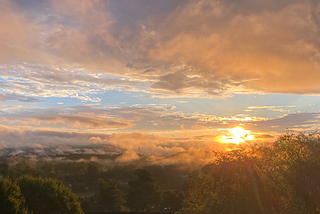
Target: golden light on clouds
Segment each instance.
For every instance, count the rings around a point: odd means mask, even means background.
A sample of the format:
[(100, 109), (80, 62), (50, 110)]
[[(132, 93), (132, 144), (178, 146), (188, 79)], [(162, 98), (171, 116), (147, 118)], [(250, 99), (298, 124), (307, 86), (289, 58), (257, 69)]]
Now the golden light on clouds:
[(244, 130), (244, 129), (240, 127), (236, 127), (228, 130), (229, 132), (228, 134), (219, 138), (219, 141), (223, 143), (232, 143), (237, 144), (242, 143), (248, 140), (254, 140), (254, 135), (250, 135), (251, 130)]

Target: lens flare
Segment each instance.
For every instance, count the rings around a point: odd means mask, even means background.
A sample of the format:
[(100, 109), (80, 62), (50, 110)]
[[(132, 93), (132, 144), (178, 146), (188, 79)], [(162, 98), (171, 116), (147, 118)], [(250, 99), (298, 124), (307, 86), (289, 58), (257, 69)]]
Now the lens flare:
[(229, 134), (225, 136), (222, 136), (219, 140), (220, 142), (227, 143), (232, 143), (237, 144), (245, 142), (247, 140), (254, 140), (254, 136), (252, 135), (250, 135), (250, 131), (248, 130), (244, 130), (243, 128), (239, 127), (234, 127), (236, 128), (229, 129)]

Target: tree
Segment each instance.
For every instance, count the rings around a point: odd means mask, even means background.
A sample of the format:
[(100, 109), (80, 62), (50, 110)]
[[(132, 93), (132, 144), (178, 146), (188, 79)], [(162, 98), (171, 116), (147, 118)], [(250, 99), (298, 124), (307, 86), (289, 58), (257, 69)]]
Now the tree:
[(147, 170), (150, 174), (155, 180), (156, 183), (161, 187), (162, 184), (164, 184), (166, 180), (165, 176), (165, 172), (164, 172), (162, 167), (159, 165), (146, 165), (148, 166), (144, 166), (143, 169)]
[(135, 174), (136, 178), (132, 180), (129, 181), (129, 185), (128, 196), (127, 202), (132, 211), (141, 211), (145, 210), (148, 206), (156, 206), (160, 204), (160, 194), (157, 187), (155, 185), (155, 181), (151, 177), (150, 173), (148, 171), (140, 169), (137, 169), (134, 174)]
[(25, 199), (21, 193), (19, 186), (9, 178), (6, 178), (1, 181), (0, 182), (0, 213), (13, 214), (25, 214), (29, 213), (28, 210), (25, 205)]
[(26, 200), (26, 204), (30, 210), (32, 210), (34, 214), (38, 214), (49, 213), (47, 214), (62, 213), (79, 214), (83, 213), (77, 196), (67, 187), (63, 185), (61, 181), (55, 179), (51, 179), (35, 178), (29, 175), (25, 175), (18, 178), (17, 182), (20, 187), (22, 193)]
[(100, 178), (98, 181), (100, 191), (99, 192), (97, 198), (97, 203), (107, 209), (107, 211), (123, 211), (124, 196), (122, 192), (118, 189), (117, 184), (117, 182), (107, 181), (104, 180)]
[(0, 177), (1, 175), (5, 177), (8, 175), (9, 168), (9, 165), (4, 163), (1, 163), (0, 166)]
[(228, 152), (217, 153), (217, 158), (213, 163), (205, 166), (201, 172), (196, 172), (189, 175), (188, 180), (189, 189), (187, 198), (184, 201), (180, 214), (238, 213), (282, 213), (286, 214), (311, 213), (320, 213), (320, 207), (320, 135), (316, 133), (307, 134), (303, 133), (296, 134), (292, 133), (288, 133), (279, 137), (275, 143), (269, 146), (262, 146), (256, 145), (248, 146), (241, 146), (236, 150)]
[(286, 188), (286, 192), (290, 191), (290, 213), (319, 213), (320, 207), (320, 164), (320, 135), (316, 132), (307, 134), (301, 133), (296, 134), (288, 132), (288, 133), (281, 136), (278, 139), (274, 144), (273, 154), (277, 154), (276, 164), (282, 166), (281, 172), (278, 172), (287, 183), (290, 188)]
[(182, 202), (184, 198), (184, 196), (182, 192), (174, 192), (167, 190), (169, 191), (165, 191), (162, 196), (162, 203), (164, 207), (168, 210), (173, 211), (177, 211), (181, 208)]
[[(270, 174), (272, 166), (265, 156), (268, 150), (264, 150), (258, 147), (245, 147), (230, 152), (220, 153), (216, 153), (217, 157), (215, 162), (204, 167), (201, 172), (192, 173), (188, 178), (189, 190), (188, 195), (180, 212), (184, 214), (201, 214), (218, 213), (216, 214), (233, 213), (285, 213), (287, 212), (279, 212), (282, 203), (288, 202), (287, 196), (281, 192), (279, 186), (286, 186), (274, 179), (279, 179), (279, 177)], [(264, 155), (261, 151), (265, 153)]]
[(184, 201), (182, 209), (177, 213), (181, 214), (209, 214), (213, 213), (214, 207), (214, 205), (217, 199), (217, 195), (214, 191), (214, 186), (209, 177), (208, 177), (204, 175), (201, 176), (198, 171), (191, 173), (188, 176), (187, 182), (189, 187), (188, 194), (185, 200)]

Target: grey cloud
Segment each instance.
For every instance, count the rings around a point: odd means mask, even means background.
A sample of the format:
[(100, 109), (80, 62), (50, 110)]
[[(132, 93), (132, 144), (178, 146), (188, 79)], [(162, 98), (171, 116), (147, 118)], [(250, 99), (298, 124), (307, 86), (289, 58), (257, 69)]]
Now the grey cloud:
[(35, 118), (44, 121), (52, 122), (56, 122), (67, 123), (74, 127), (99, 128), (128, 128), (133, 126), (134, 125), (129, 122), (131, 121), (123, 121), (112, 118), (102, 119), (104, 118), (94, 118), (79, 116), (49, 116), (45, 117), (41, 117)]
[(246, 125), (249, 129), (254, 131), (275, 132), (282, 133), (286, 131), (287, 130), (302, 131), (315, 131), (320, 128), (319, 124), (320, 120), (319, 119), (320, 113), (294, 113), (296, 114), (291, 114), (285, 115), (279, 118), (267, 120), (265, 121), (259, 121), (248, 123)]
[(1, 65), (0, 73), (5, 80), (0, 86), (4, 90), (17, 94), (16, 96), (20, 96), (21, 101), (23, 96), (19, 94), (27, 94), (31, 96), (50, 97), (71, 97), (94, 102), (101, 100), (99, 99), (96, 94), (103, 93), (104, 91), (113, 89), (120, 90), (137, 90), (139, 86), (144, 86), (143, 82), (117, 76), (110, 76), (100, 73), (92, 73), (80, 70), (67, 69), (63, 69), (57, 66), (50, 66), (37, 64), (21, 63), (23, 64), (17, 63), (12, 65), (6, 64)]
[(0, 101), (16, 100), (20, 102), (40, 102), (42, 101), (38, 99), (33, 97), (25, 96), (16, 94), (0, 93)]
[(200, 90), (199, 93), (207, 94), (212, 95), (222, 95), (234, 86), (234, 87), (240, 85), (240, 83), (233, 83), (226, 79), (221, 79), (217, 81), (212, 77), (208, 77), (206, 78), (202, 76), (197, 76), (199, 75), (194, 76), (190, 75), (190, 77), (183, 72), (180, 71), (162, 76), (158, 82), (154, 83), (151, 87), (153, 89), (158, 89), (167, 90), (180, 93), (184, 93), (184, 90), (192, 89), (196, 91), (196, 90)]
[(115, 154), (117, 156), (123, 152), (123, 150), (115, 146), (109, 145), (86, 145), (82, 146), (76, 145), (60, 145), (59, 147), (55, 146), (38, 147), (36, 146), (28, 146), (16, 148), (12, 147), (4, 148), (0, 150), (1, 157), (8, 157), (12, 156), (19, 157), (45, 157), (52, 156), (50, 157), (59, 156), (64, 156), (77, 154), (96, 155), (103, 155), (111, 159)]
[(183, 117), (178, 116), (174, 116), (175, 112), (175, 106), (170, 105), (150, 106), (96, 106), (81, 106), (59, 107), (44, 109), (20, 108), (13, 112), (10, 108), (11, 113), (7, 115), (7, 111), (0, 112), (0, 117), (2, 117), (2, 124), (31, 125), (38, 127), (66, 127), (74, 129), (92, 129), (97, 128), (101, 129), (105, 128), (128, 129), (132, 130), (141, 129), (156, 129), (160, 128), (159, 126), (155, 127), (152, 121), (158, 121), (162, 129), (168, 128), (168, 124), (171, 128), (179, 129), (180, 123), (172, 124), (172, 120), (179, 119), (183, 120)]
[(106, 128), (126, 129), (132, 131), (138, 130), (141, 131), (165, 131), (163, 130), (181, 131), (181, 127), (187, 130), (192, 130), (221, 129), (232, 128), (242, 123), (244, 127), (254, 132), (276, 132), (281, 133), (288, 129), (312, 131), (320, 128), (319, 123), (319, 113), (300, 113), (290, 114), (277, 118), (269, 118), (250, 117), (245, 115), (232, 117), (220, 117), (213, 115), (195, 113), (189, 114), (174, 110), (174, 106), (167, 105), (135, 106), (80, 106), (60, 107), (45, 109), (23, 109), (12, 111), (9, 115), (5, 112), (0, 112), (1, 122), (4, 126), (15, 123), (15, 125), (32, 125), (36, 127), (52, 127), (60, 128), (65, 127), (69, 129), (77, 130), (81, 129)]

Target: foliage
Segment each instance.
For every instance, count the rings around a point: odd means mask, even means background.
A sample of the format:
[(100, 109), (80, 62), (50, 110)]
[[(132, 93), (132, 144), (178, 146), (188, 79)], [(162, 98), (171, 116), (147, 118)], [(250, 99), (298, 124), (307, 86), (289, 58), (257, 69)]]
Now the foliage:
[(104, 206), (107, 210), (108, 211), (123, 211), (124, 196), (122, 192), (118, 189), (117, 184), (117, 182), (107, 181), (104, 180), (100, 178), (98, 181), (100, 191), (99, 192), (97, 198), (97, 203), (100, 205)]
[[(87, 191), (92, 192), (98, 191), (98, 186), (97, 182), (98, 178), (117, 180), (121, 180), (126, 183), (127, 181), (135, 178), (134, 172), (137, 168), (137, 165), (104, 165), (94, 162), (82, 162), (76, 161), (72, 162), (66, 161), (56, 161), (58, 162), (51, 161), (39, 160), (35, 163), (23, 158), (14, 159), (16, 164), (4, 164), (0, 164), (0, 174), (4, 177), (9, 176), (14, 179), (18, 179), (21, 175), (29, 174), (35, 177), (53, 178), (64, 181), (64, 182), (72, 185), (72, 190), (75, 192), (82, 193)], [(163, 166), (157, 165), (148, 165), (141, 168), (148, 171), (155, 180), (157, 185), (161, 191), (181, 189), (183, 184), (184, 184), (186, 175), (192, 171), (192, 167), (189, 165), (177, 164), (179, 165), (167, 165)], [(11, 159), (0, 157), (0, 162), (7, 163), (12, 162)], [(127, 185), (123, 185), (123, 186), (118, 187), (125, 192), (127, 191)], [(80, 154), (79, 158), (83, 156)]]
[(4, 163), (0, 163), (0, 175), (5, 176), (9, 175), (8, 174), (9, 169), (9, 165)]
[(147, 207), (156, 206), (160, 204), (160, 194), (157, 187), (155, 186), (155, 182), (148, 171), (140, 169), (139, 169), (135, 171), (135, 174), (137, 178), (134, 179), (129, 181), (129, 187), (128, 194), (127, 203), (131, 210), (138, 211), (142, 211), (146, 209)]
[(19, 186), (9, 178), (6, 178), (1, 181), (0, 182), (0, 213), (15, 214), (25, 214), (30, 213), (32, 212), (28, 212), (28, 210), (25, 205), (25, 199), (21, 193)]
[(304, 133), (296, 134), (291, 134), (289, 133), (280, 137), (275, 145), (275, 152), (278, 158), (278, 164), (284, 166), (281, 175), (287, 182), (290, 187), (292, 197), (290, 201), (292, 208), (292, 212), (299, 213), (313, 213), (320, 212), (320, 137), (317, 133), (303, 134)]
[(184, 165), (174, 165), (170, 164), (170, 165), (161, 166), (157, 165), (152, 165), (146, 166), (142, 169), (146, 169), (151, 175), (155, 180), (158, 186), (159, 186), (161, 190), (176, 189), (181, 189), (184, 181), (186, 179), (182, 176), (188, 174), (192, 171), (190, 166)]
[(174, 191), (174, 192), (167, 190), (162, 195), (162, 203), (163, 207), (164, 207), (169, 211), (177, 211), (181, 209), (182, 201), (183, 203), (184, 196), (182, 192)]
[(216, 153), (217, 159), (211, 164), (204, 167), (201, 172), (195, 172), (189, 175), (188, 179), (189, 189), (187, 198), (184, 201), (180, 214), (233, 213), (314, 213), (320, 212), (320, 138), (317, 133), (305, 134), (301, 133), (297, 134), (288, 133), (279, 137), (277, 141), (271, 146), (243, 146), (236, 150), (228, 152)]
[(26, 200), (26, 204), (30, 210), (34, 211), (34, 214), (51, 213), (70, 213), (74, 214), (78, 213), (82, 213), (81, 207), (77, 197), (68, 187), (64, 186), (62, 182), (58, 180), (54, 179), (35, 178), (29, 175), (24, 175), (17, 180), (17, 182), (20, 187), (22, 193)]

